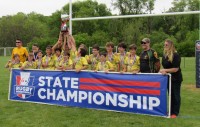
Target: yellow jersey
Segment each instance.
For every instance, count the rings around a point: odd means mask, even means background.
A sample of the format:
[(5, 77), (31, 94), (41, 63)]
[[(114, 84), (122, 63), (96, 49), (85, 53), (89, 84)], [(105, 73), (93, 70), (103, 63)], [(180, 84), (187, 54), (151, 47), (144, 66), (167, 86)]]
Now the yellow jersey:
[(119, 58), (117, 57), (117, 53), (113, 54), (112, 52), (112, 55), (108, 55), (107, 53), (106, 60), (106, 61), (110, 61), (108, 62), (112, 63), (114, 70), (115, 71), (117, 71), (118, 64), (119, 62)]
[(125, 66), (126, 64), (127, 72), (132, 72), (140, 69), (140, 60), (139, 56), (135, 55), (134, 58), (132, 58), (129, 56), (126, 57), (124, 62)]
[(78, 53), (76, 52), (78, 51), (74, 51), (70, 50), (70, 58), (74, 64), (74, 62), (76, 58)]
[(105, 71), (110, 69), (114, 69), (114, 67), (112, 63), (108, 61), (104, 62), (98, 62), (97, 66), (96, 67), (96, 71)]
[(58, 66), (63, 67), (65, 68), (63, 69), (69, 68), (67, 67), (72, 67), (73, 62), (72, 61), (71, 59), (66, 60), (66, 62), (63, 58), (59, 63)]
[(91, 55), (88, 56), (88, 58), (86, 58), (89, 62), (90, 60), (89, 66), (90, 71), (91, 70), (95, 70), (97, 65), (100, 60), (100, 56), (99, 55), (95, 57), (92, 53)]
[(39, 59), (38, 59), (35, 61), (36, 65), (36, 69), (43, 69), (42, 64), (42, 58), (41, 60)]
[(80, 69), (84, 66), (88, 66), (88, 63), (85, 57), (77, 57), (74, 62), (75, 66), (75, 69)]
[(117, 53), (117, 59), (119, 60), (118, 65), (117, 71), (118, 70), (119, 71), (123, 71), (123, 67), (125, 62), (125, 58), (128, 56), (129, 56), (130, 53), (128, 52), (123, 53), (125, 54)]
[(53, 55), (55, 62), (55, 67), (59, 67), (58, 66), (63, 57), (61, 54), (59, 57), (54, 54), (54, 57)]
[(15, 54), (18, 54), (20, 59), (20, 62), (25, 62), (27, 57), (28, 57), (28, 52), (26, 48), (24, 47), (19, 47), (21, 48), (15, 47), (12, 51), (12, 59), (15, 59), (13, 58)]
[(18, 68), (22, 67), (23, 63), (24, 62), (21, 62), (17, 63), (9, 63), (8, 66), (10, 68)]
[(25, 68), (23, 69), (36, 69), (36, 63), (32, 61), (33, 62), (25, 61), (22, 66), (23, 67)]
[(55, 57), (51, 55), (50, 57), (45, 55), (42, 59), (42, 63), (44, 63), (48, 65), (47, 67), (43, 67), (43, 69), (48, 70), (54, 70), (55, 68), (56, 60), (55, 62)]

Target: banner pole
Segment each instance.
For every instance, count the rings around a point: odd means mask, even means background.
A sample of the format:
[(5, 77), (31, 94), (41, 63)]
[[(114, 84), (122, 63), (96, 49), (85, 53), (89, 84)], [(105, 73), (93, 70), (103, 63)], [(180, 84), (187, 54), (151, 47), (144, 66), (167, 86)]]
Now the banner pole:
[(12, 69), (12, 67), (10, 71), (10, 76), (9, 87), (8, 96), (8, 100), (10, 100), (10, 93), (12, 80), (12, 71), (13, 73)]
[[(200, 39), (200, 12), (199, 14), (199, 41)], [(200, 1), (199, 3), (199, 10), (200, 8)]]
[(171, 114), (171, 74), (169, 74), (169, 105), (168, 118), (170, 118)]

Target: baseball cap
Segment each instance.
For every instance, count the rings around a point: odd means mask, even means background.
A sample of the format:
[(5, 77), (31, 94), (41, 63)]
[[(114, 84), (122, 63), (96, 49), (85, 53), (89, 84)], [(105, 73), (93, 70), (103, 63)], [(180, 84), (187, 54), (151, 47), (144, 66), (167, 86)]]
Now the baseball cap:
[(148, 38), (143, 38), (141, 42), (143, 42), (150, 43), (150, 39)]

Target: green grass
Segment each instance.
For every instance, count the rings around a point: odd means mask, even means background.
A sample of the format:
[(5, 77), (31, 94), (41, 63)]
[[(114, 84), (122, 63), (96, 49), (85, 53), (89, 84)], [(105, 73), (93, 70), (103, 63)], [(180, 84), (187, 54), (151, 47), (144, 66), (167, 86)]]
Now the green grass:
[(184, 65), (184, 59), (182, 59), (182, 68), (184, 81), (182, 85), (182, 92), (181, 90), (182, 98), (182, 103), (181, 107), (180, 116), (176, 119), (169, 119), (165, 118), (142, 115), (133, 114), (125, 113), (118, 113), (114, 112), (89, 109), (70, 107), (53, 106), (47, 105), (9, 101), (8, 100), (9, 76), (9, 71), (3, 68), (5, 64), (9, 57), (0, 57), (0, 110), (0, 127), (47, 127), (103, 127), (101, 126), (110, 127), (128, 127), (132, 126), (139, 127), (194, 127), (200, 127), (200, 98), (200, 89), (195, 89), (195, 67), (194, 58), (185, 58), (185, 68)]

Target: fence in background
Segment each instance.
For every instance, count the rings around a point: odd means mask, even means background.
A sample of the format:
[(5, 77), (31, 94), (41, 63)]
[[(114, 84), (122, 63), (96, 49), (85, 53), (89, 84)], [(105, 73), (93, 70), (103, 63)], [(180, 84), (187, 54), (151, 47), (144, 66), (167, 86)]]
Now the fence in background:
[(12, 52), (12, 51), (14, 47), (0, 47), (0, 56), (11, 56)]

